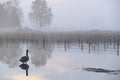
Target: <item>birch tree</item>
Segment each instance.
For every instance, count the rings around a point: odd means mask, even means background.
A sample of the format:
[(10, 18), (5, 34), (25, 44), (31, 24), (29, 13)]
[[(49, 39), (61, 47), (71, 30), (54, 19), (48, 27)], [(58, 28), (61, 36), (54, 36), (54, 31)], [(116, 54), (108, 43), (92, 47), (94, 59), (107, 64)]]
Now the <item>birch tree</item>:
[(53, 14), (52, 16), (51, 8), (48, 7), (46, 1), (44, 0), (36, 0), (32, 2), (32, 7), (30, 8), (32, 8), (30, 13), (29, 14), (29, 18), (31, 21), (31, 22), (40, 27), (42, 27), (50, 25), (52, 20)]

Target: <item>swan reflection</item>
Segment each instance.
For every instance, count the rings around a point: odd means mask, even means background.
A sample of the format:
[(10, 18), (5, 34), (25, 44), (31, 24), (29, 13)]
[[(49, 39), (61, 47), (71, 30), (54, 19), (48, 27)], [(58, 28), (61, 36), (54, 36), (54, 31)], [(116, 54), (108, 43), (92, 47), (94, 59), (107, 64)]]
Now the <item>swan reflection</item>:
[(28, 72), (29, 66), (28, 64), (23, 64), (19, 65), (20, 68), (24, 70), (26, 70), (26, 76), (28, 76)]

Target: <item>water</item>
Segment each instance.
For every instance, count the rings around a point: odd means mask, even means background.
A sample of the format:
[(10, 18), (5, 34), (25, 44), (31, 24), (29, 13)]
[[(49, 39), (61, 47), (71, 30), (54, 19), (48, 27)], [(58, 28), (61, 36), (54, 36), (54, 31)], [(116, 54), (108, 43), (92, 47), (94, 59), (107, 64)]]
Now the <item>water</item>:
[[(71, 43), (67, 44), (63, 43), (56, 43), (58, 44), (48, 43), (45, 44), (41, 43), (34, 43), (28, 42), (30, 43), (23, 42), (25, 43), (21, 42), (11, 41), (13, 42), (4, 42), (4, 44), (1, 44), (0, 51), (0, 76), (0, 80), (119, 80), (120, 78), (120, 66), (119, 62), (120, 60), (120, 56), (117, 55), (116, 51), (109, 46), (108, 49), (104, 50), (104, 48), (100, 47), (99, 46), (99, 50), (96, 46), (95, 51), (93, 47), (90, 48), (91, 50), (89, 51), (89, 47), (85, 44), (84, 43), (84, 47), (82, 50), (78, 43)], [(19, 60), (21, 57), (26, 55), (26, 49), (28, 49), (29, 61), (26, 63), (22, 64)], [(21, 64), (24, 67), (20, 67)], [(100, 71), (96, 71), (100, 69), (102, 70)], [(109, 72), (104, 72), (107, 71)]]

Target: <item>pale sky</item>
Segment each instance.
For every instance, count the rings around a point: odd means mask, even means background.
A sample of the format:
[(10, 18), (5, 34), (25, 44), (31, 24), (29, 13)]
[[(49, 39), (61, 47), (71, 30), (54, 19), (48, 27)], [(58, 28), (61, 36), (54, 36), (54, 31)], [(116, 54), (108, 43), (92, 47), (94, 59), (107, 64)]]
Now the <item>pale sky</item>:
[[(120, 1), (118, 0), (46, 0), (48, 4), (52, 9), (52, 10), (54, 17), (51, 26), (46, 28), (46, 29), (50, 30), (48, 29), (54, 30), (52, 29), (60, 30), (64, 29), (65, 30), (91, 30), (95, 29), (106, 30), (120, 30), (120, 5)], [(33, 26), (31, 26), (29, 20), (27, 18), (28, 12), (30, 11), (30, 7), (32, 0), (21, 0), (21, 4), (20, 5), (22, 6), (25, 17), (24, 22), (24, 26), (29, 26), (33, 28)]]
[(68, 28), (73, 30), (74, 29), (79, 30), (96, 29), (102, 29), (115, 30), (113, 29), (117, 30), (119, 29), (120, 31), (120, 8), (117, 7), (120, 7), (116, 5), (120, 5), (120, 3), (114, 2), (117, 0), (64, 0), (60, 1), (58, 0), (58, 3), (54, 3), (54, 0), (53, 3), (51, 1), (51, 5), (53, 10), (54, 18), (53, 23), (52, 25), (54, 26)]

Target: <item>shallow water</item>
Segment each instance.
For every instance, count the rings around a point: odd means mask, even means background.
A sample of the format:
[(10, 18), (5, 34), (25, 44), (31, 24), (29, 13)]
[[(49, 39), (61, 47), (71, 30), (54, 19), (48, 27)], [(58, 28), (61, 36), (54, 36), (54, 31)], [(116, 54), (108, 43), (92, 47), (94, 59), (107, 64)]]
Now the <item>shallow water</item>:
[[(89, 50), (86, 46), (86, 48), (82, 50), (77, 44), (71, 44), (66, 48), (65, 44), (58, 45), (58, 44), (55, 45), (51, 44), (47, 45), (49, 44), (43, 45), (45, 44), (26, 43), (4, 43), (4, 45), (1, 45), (0, 50), (0, 74), (0, 80), (119, 80), (120, 78), (120, 72), (116, 70), (120, 70), (120, 66), (119, 62), (120, 60), (120, 56), (118, 56), (116, 55), (116, 51), (108, 49), (106, 50), (105, 51), (97, 48), (96, 50), (91, 50), (90, 54), (89, 51)], [(99, 69), (106, 70), (112, 71), (110, 70), (115, 70), (118, 72), (114, 73), (111, 73), (99, 72), (83, 70), (83, 68), (91, 68), (95, 70)], [(21, 57), (26, 55), (26, 49), (28, 49), (29, 60), (28, 62), (23, 64), (18, 60), (21, 58)], [(20, 68), (21, 63), (25, 69)]]

